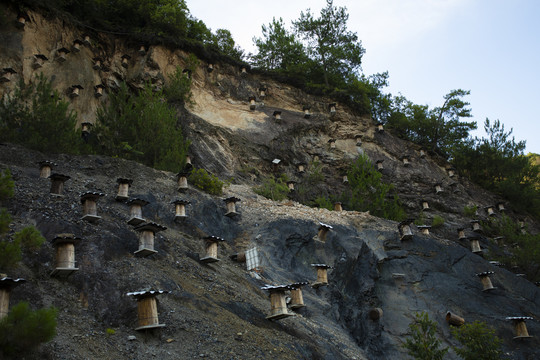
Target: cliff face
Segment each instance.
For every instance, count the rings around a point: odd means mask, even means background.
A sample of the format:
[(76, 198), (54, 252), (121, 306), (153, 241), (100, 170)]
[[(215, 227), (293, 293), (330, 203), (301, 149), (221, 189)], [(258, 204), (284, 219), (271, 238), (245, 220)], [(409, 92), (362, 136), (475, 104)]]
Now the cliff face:
[[(37, 307), (54, 305), (59, 309), (58, 334), (52, 342), (41, 347), (39, 358), (62, 359), (100, 358), (105, 359), (187, 358), (234, 359), (280, 358), (285, 359), (385, 359), (406, 357), (400, 346), (416, 311), (426, 311), (438, 324), (446, 346), (456, 344), (444, 319), (449, 310), (467, 319), (487, 321), (505, 341), (504, 350), (514, 359), (531, 359), (539, 357), (540, 290), (534, 284), (470, 251), (468, 242), (458, 240), (457, 228), (470, 225), (462, 213), (465, 205), (491, 206), (500, 199), (457, 176), (450, 177), (441, 159), (420, 155), (420, 149), (387, 133), (378, 133), (371, 119), (358, 116), (339, 103), (334, 116), (327, 109), (332, 100), (308, 95), (290, 86), (217, 63), (211, 73), (203, 62), (192, 75), (194, 104), (179, 115), (179, 122), (192, 143), (190, 150), (194, 165), (211, 171), (223, 179), (234, 179), (225, 190), (227, 196), (239, 196), (238, 217), (226, 217), (223, 199), (210, 196), (192, 188), (179, 195), (173, 173), (157, 171), (132, 162), (98, 156), (74, 156), (41, 154), (8, 144), (0, 146), (0, 168), (10, 167), (16, 182), (16, 196), (8, 205), (15, 218), (15, 228), (34, 223), (49, 241), (60, 233), (73, 233), (83, 239), (75, 248), (78, 271), (66, 279), (49, 277), (55, 266), (55, 248), (49, 243), (35, 254), (26, 254), (24, 262), (12, 275), (29, 280), (12, 293), (12, 303), (25, 299)], [(0, 66), (17, 71), (11, 81), (0, 84), (2, 94), (11, 91), (20, 77), (27, 81), (42, 71), (68, 99), (71, 86), (83, 86), (79, 96), (70, 100), (81, 122), (94, 122), (96, 109), (122, 80), (136, 88), (148, 81), (161, 87), (178, 65), (184, 67), (188, 55), (178, 50), (152, 45), (139, 54), (140, 45), (112, 35), (90, 32), (90, 43), (73, 52), (73, 41), (84, 38), (85, 29), (31, 12), (23, 30), (15, 27), (16, 14), (3, 7), (7, 20), (0, 29)], [(415, 229), (411, 240), (400, 241), (396, 223), (358, 212), (311, 209), (289, 200), (278, 204), (254, 194), (250, 187), (272, 169), (271, 160), (280, 158), (280, 171), (301, 182), (303, 177), (295, 165), (318, 158), (323, 165), (326, 187), (337, 192), (348, 185), (342, 183), (341, 169), (361, 152), (374, 160), (384, 160), (383, 179), (394, 184), (411, 217), (421, 212), (421, 199), (428, 200), (431, 211), (427, 217), (442, 216), (446, 223), (426, 236)], [(270, 302), (261, 285), (316, 280), (315, 262), (334, 266), (328, 272), (329, 286), (302, 288), (306, 307), (295, 312), (296, 316), (273, 322), (265, 319), (270, 312)], [(114, 200), (119, 176), (134, 180), (129, 194), (150, 202), (143, 209), (144, 218), (168, 227), (156, 235), (154, 256), (137, 257), (138, 235), (128, 223), (129, 205)], [(159, 321), (167, 326), (153, 332), (135, 332), (137, 317), (136, 301), (125, 293), (150, 288), (172, 291), (158, 297)], [(59, 165), (53, 171), (71, 176), (62, 198), (49, 195), (50, 181), (39, 177), (38, 160), (51, 160)], [(92, 223), (82, 220), (81, 192), (98, 191), (107, 194), (98, 201), (99, 222)], [(513, 326), (505, 316), (533, 316), (526, 326), (533, 338), (525, 342), (513, 342)], [(219, 262), (205, 265), (199, 261), (205, 254), (203, 237), (210, 235), (225, 238), (218, 248)], [(247, 271), (245, 265), (228, 257), (256, 246), (260, 260), (260, 272)], [(191, 201), (185, 220), (175, 221), (172, 201), (181, 197)], [(491, 278), (496, 290), (484, 293), (476, 272), (495, 271)], [(324, 242), (318, 240), (319, 221), (332, 226)], [(373, 308), (383, 309), (382, 318), (373, 321), (368, 315)], [(39, 69), (34, 65), (38, 53), (49, 58)], [(482, 249), (495, 246), (489, 238), (479, 236)], [(93, 86), (104, 84), (104, 96), (96, 99)], [(61, 47), (71, 49), (64, 62), (58, 60)], [(304, 118), (303, 105), (310, 105), (311, 118)], [(400, 156), (410, 155), (411, 166), (404, 166)], [(249, 96), (256, 96), (255, 109), (250, 111)], [(127, 67), (122, 66), (122, 55), (131, 55)], [(101, 58), (102, 68), (94, 69), (94, 58)], [(282, 112), (279, 124), (272, 116), (275, 110)], [(258, 93), (263, 84), (267, 89), (264, 99)], [(362, 146), (357, 146), (356, 134), (362, 134)], [(440, 183), (444, 192), (436, 193), (435, 184)], [(336, 138), (335, 149), (327, 142)]]

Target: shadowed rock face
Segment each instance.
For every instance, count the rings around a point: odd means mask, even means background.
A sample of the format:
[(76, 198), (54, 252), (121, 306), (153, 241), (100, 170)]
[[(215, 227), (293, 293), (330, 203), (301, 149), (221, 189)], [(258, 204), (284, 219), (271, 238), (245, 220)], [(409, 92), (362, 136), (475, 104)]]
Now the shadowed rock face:
[[(84, 239), (75, 247), (78, 271), (65, 280), (49, 277), (56, 257), (54, 247), (47, 243), (38, 253), (26, 254), (22, 264), (11, 275), (29, 280), (12, 292), (12, 304), (25, 299), (36, 307), (53, 305), (59, 308), (58, 336), (39, 350), (41, 359), (112, 358), (146, 359), (150, 356), (166, 359), (200, 358), (221, 359), (394, 359), (407, 357), (401, 347), (415, 312), (426, 311), (439, 325), (439, 333), (446, 346), (457, 345), (443, 317), (450, 310), (468, 321), (485, 320), (505, 340), (504, 349), (513, 359), (530, 359), (539, 357), (540, 288), (470, 252), (469, 240), (457, 241), (457, 228), (469, 224), (462, 214), (464, 206), (494, 204), (500, 199), (459, 177), (448, 178), (443, 159), (429, 156), (421, 159), (418, 147), (393, 137), (389, 132), (376, 135), (374, 122), (338, 104), (338, 111), (331, 119), (326, 107), (331, 100), (310, 95), (256, 74), (240, 77), (236, 68), (218, 64), (210, 74), (203, 63), (192, 74), (195, 106), (179, 110), (179, 124), (192, 142), (190, 150), (194, 166), (208, 169), (223, 180), (233, 178), (233, 184), (225, 189), (224, 197), (238, 196), (237, 216), (229, 219), (223, 197), (211, 197), (192, 188), (180, 196), (173, 173), (157, 171), (129, 161), (98, 156), (75, 156), (42, 154), (9, 144), (0, 145), (0, 168), (10, 167), (16, 184), (15, 198), (6, 204), (14, 217), (15, 229), (34, 223), (49, 241), (59, 233), (72, 233)], [(108, 35), (96, 33), (93, 46), (84, 46), (79, 53), (69, 53), (64, 63), (55, 62), (56, 49), (69, 44), (82, 33), (81, 29), (30, 11), (31, 20), (22, 32), (8, 22), (0, 31), (0, 60), (17, 71), (14, 81), (0, 85), (0, 94), (10, 93), (19, 78), (29, 81), (34, 75), (33, 54), (44, 53), (49, 59), (41, 69), (60, 92), (77, 83), (85, 88), (71, 104), (81, 122), (95, 120), (95, 111), (121, 80), (136, 89), (147, 79), (158, 85), (165, 82), (177, 65), (184, 66), (185, 52), (152, 45), (144, 56), (137, 55), (138, 47)], [(419, 216), (422, 198), (429, 202), (428, 220), (437, 215), (444, 218), (444, 224), (424, 237), (413, 227), (413, 239), (400, 243), (396, 223), (357, 212), (337, 212), (308, 208), (290, 200), (278, 204), (253, 194), (251, 187), (273, 171), (271, 160), (280, 158), (279, 172), (301, 183), (304, 175), (298, 173), (295, 165), (301, 162), (308, 164), (318, 155), (324, 169), (323, 190), (336, 194), (348, 186), (342, 183), (341, 169), (361, 153), (384, 162), (383, 180), (394, 184), (410, 217)], [(329, 265), (327, 286), (302, 288), (306, 307), (297, 310), (297, 316), (274, 322), (264, 319), (270, 312), (270, 301), (261, 286), (316, 280), (315, 262)], [(135, 257), (139, 236), (128, 224), (129, 206), (115, 200), (118, 177), (133, 179), (130, 195), (150, 202), (142, 210), (143, 217), (168, 228), (156, 234), (154, 248), (159, 252), (148, 257)], [(152, 333), (135, 333), (137, 318), (136, 301), (124, 294), (150, 288), (172, 291), (158, 297), (159, 321), (167, 326)], [(39, 177), (38, 160), (52, 160), (58, 172), (72, 177), (65, 185), (63, 199), (49, 196), (50, 181)], [(90, 190), (106, 194), (96, 205), (100, 220), (93, 224), (81, 220), (80, 194)], [(503, 319), (507, 316), (533, 316), (526, 326), (533, 338), (525, 342), (512, 342), (513, 324)], [(231, 261), (229, 256), (257, 246), (261, 272), (247, 272), (244, 264)], [(198, 261), (205, 255), (205, 236), (219, 236), (227, 241), (218, 243), (218, 262), (206, 265)], [(175, 222), (173, 201), (181, 196), (192, 203), (186, 207), (187, 218)], [(476, 272), (496, 271), (490, 278), (497, 289), (486, 294)], [(268, 88), (266, 99), (256, 99), (256, 110), (250, 111), (248, 100), (264, 82)], [(332, 226), (323, 243), (317, 239), (319, 221)], [(383, 309), (383, 316), (377, 321), (369, 320), (368, 311), (375, 307)], [(90, 89), (101, 82), (108, 87), (98, 100)], [(105, 70), (93, 70), (92, 57), (103, 57)], [(496, 246), (480, 233), (479, 239), (482, 249)], [(311, 103), (311, 118), (305, 120), (301, 105)], [(121, 66), (122, 54), (132, 55), (128, 68)], [(275, 110), (281, 111), (282, 121), (277, 125), (272, 115)], [(410, 153), (410, 166), (404, 167), (400, 157)], [(356, 146), (355, 134), (363, 134), (361, 147)], [(328, 147), (329, 138), (336, 138), (335, 150)], [(434, 184), (441, 183), (444, 192), (436, 194)], [(538, 224), (529, 222), (530, 230), (538, 232)], [(115, 328), (115, 335), (106, 335), (106, 328)], [(16, 17), (8, 11), (8, 20)]]
[[(505, 350), (518, 360), (538, 356), (538, 337), (516, 345), (512, 340), (514, 327), (503, 317), (511, 315), (539, 316), (540, 311), (539, 288), (503, 268), (496, 268), (461, 244), (436, 236), (431, 237), (416, 235), (409, 241), (400, 243), (396, 223), (372, 217), (365, 213), (331, 211), (307, 208), (292, 202), (275, 203), (253, 194), (247, 185), (232, 185), (224, 191), (243, 200), (236, 205), (239, 216), (232, 219), (223, 215), (227, 210), (223, 200), (191, 189), (185, 195), (191, 202), (187, 209), (188, 219), (174, 222), (174, 206), (169, 203), (178, 196), (174, 174), (155, 170), (128, 161), (97, 156), (43, 155), (14, 145), (4, 145), (0, 157), (1, 167), (10, 167), (16, 182), (16, 196), (7, 206), (14, 215), (16, 227), (33, 222), (49, 241), (58, 233), (74, 233), (83, 239), (76, 247), (76, 261), (80, 270), (66, 279), (49, 278), (49, 273), (54, 265), (54, 247), (48, 243), (36, 254), (27, 254), (16, 275), (29, 280), (13, 292), (12, 301), (28, 300), (35, 307), (53, 305), (59, 308), (58, 334), (52, 342), (41, 347), (41, 354), (68, 358), (103, 357), (144, 359), (151, 353), (163, 358), (191, 358), (203, 354), (210, 358), (257, 358), (382, 359), (406, 357), (400, 346), (416, 311), (426, 311), (438, 323), (445, 345), (456, 345), (443, 318), (449, 309), (467, 321), (484, 320), (505, 340)], [(316, 273), (312, 263), (324, 263), (335, 267), (328, 270), (329, 285), (317, 288), (303, 287), (305, 307), (297, 312), (298, 316), (274, 322), (264, 319), (270, 312), (269, 296), (258, 288), (266, 284), (285, 284), (300, 281), (315, 282)], [(156, 234), (155, 247), (157, 254), (143, 258), (134, 257), (138, 244), (137, 233), (126, 223), (129, 218), (129, 206), (114, 199), (118, 176), (132, 177), (131, 195), (151, 202), (143, 210), (143, 217), (168, 228)], [(124, 294), (148, 288), (165, 289), (173, 293), (158, 296), (159, 320), (167, 326), (150, 334), (136, 333), (136, 302)], [(72, 177), (62, 200), (49, 195), (49, 180), (40, 178), (35, 160), (46, 157), (57, 163), (60, 170)], [(99, 191), (108, 194), (98, 202), (98, 212), (102, 218), (95, 224), (82, 221), (79, 194), (86, 191)], [(259, 250), (261, 271), (258, 275), (248, 273), (243, 264), (232, 262), (228, 256), (255, 246)], [(196, 261), (205, 254), (203, 236), (220, 236), (226, 240), (217, 247), (220, 262), (206, 265)], [(475, 273), (495, 270), (492, 281), (497, 290), (485, 294)], [(319, 220), (332, 226), (324, 243), (317, 240)], [(381, 308), (384, 315), (377, 321), (369, 320), (368, 311), (375, 307)], [(540, 334), (540, 327), (536, 321), (528, 321), (527, 325), (530, 335)], [(107, 328), (115, 328), (115, 336), (104, 334)], [(128, 341), (128, 335), (135, 335), (138, 340)]]

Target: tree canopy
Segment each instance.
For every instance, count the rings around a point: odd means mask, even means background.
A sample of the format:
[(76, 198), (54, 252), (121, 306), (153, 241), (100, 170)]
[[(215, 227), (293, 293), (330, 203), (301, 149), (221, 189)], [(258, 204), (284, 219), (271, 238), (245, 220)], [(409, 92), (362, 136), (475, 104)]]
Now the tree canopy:
[(253, 64), (266, 70), (277, 70), (293, 72), (300, 66), (308, 62), (308, 58), (304, 46), (299, 42), (294, 33), (286, 29), (285, 25), (282, 18), (277, 19), (273, 18), (272, 22), (267, 26), (262, 24), (262, 38), (253, 37), (253, 41), (259, 52), (251, 57)]
[(452, 152), (452, 148), (469, 136), (469, 131), (476, 129), (476, 122), (462, 122), (460, 118), (466, 118), (471, 117), (471, 110), (468, 102), (464, 101), (463, 97), (470, 94), (470, 91), (458, 89), (451, 91), (444, 96), (444, 101), (441, 106), (431, 109), (426, 105), (419, 105), (411, 102), (402, 96), (395, 97), (392, 102), (385, 104), (391, 108), (386, 110), (390, 114), (387, 118), (387, 122), (391, 128), (395, 130), (396, 135), (421, 145), (430, 150), (438, 153), (444, 156), (449, 156)]
[(347, 29), (347, 23), (349, 16), (346, 7), (335, 7), (332, 0), (327, 0), (327, 6), (321, 10), (319, 17), (315, 17), (308, 8), (305, 12), (301, 12), (299, 20), (293, 21), (297, 34), (305, 41), (308, 54), (316, 64), (320, 64), (324, 80), (326, 86), (346, 78), (352, 74), (356, 74), (360, 67), (362, 56), (365, 52), (365, 50), (358, 39), (357, 34)]
[(498, 119), (493, 122), (486, 118), (484, 125), (484, 129), (488, 137), (469, 139), (458, 145), (452, 154), (454, 165), (466, 176), (476, 183), (485, 188), (495, 192), (510, 200), (517, 208), (540, 217), (540, 167), (533, 162), (533, 158), (524, 155), (525, 141), (516, 142), (512, 135), (512, 129), (506, 132), (504, 126)]

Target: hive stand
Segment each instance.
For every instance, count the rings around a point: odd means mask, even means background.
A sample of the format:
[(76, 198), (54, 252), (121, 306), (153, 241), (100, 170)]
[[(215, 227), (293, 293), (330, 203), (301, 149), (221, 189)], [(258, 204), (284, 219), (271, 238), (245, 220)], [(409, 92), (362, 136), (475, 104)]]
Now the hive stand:
[(89, 137), (90, 133), (90, 129), (93, 125), (92, 123), (88, 122), (85, 122), (81, 123), (81, 135), (82, 139), (86, 142), (88, 142)]
[(191, 162), (191, 157), (188, 153), (188, 155), (186, 155), (185, 165), (184, 168), (186, 171), (190, 171), (193, 167), (192, 160)]
[(334, 205), (334, 211), (338, 211), (339, 212), (343, 211), (342, 204), (341, 202), (335, 202)]
[(71, 51), (64, 47), (63, 47), (57, 50), (57, 61), (61, 63), (65, 62), (67, 59), (67, 54), (71, 53), (69, 52)]
[(45, 55), (41, 54), (35, 54), (34, 57), (34, 62), (32, 66), (35, 70), (43, 67), (44, 63), (49, 60), (48, 59)]
[(331, 116), (335, 115), (336, 111), (336, 103), (330, 103), (328, 106), (330, 114), (330, 116)]
[(2, 72), (0, 76), (0, 81), (1, 83), (6, 82), (10, 82), (12, 79), (13, 75), (17, 73), (13, 68), (3, 68)]
[(431, 226), (427, 225), (421, 225), (416, 227), (421, 231), (421, 233), (424, 235), (430, 235), (430, 232)]
[(98, 57), (94, 57), (93, 59), (94, 63), (92, 68), (97, 71), (102, 69), (102, 63), (103, 62), (102, 58)]
[(376, 126), (377, 126), (376, 131), (376, 132), (380, 134), (384, 133), (384, 127), (382, 122), (378, 122)]
[(78, 97), (80, 94), (80, 90), (81, 90), (85, 89), (80, 85), (79, 84), (75, 84), (70, 87), (69, 93), (69, 97), (73, 99), (74, 98)]
[(458, 327), (464, 324), (465, 322), (465, 320), (461, 317), (449, 311), (447, 311), (446, 316), (447, 317), (445, 317), (448, 324), (454, 326)]
[(295, 190), (295, 185), (297, 182), (293, 180), (288, 180), (286, 184), (287, 184), (289, 191), (290, 192), (294, 192)]
[(251, 111), (255, 110), (256, 107), (255, 98), (256, 100), (255, 96), (250, 96), (249, 99), (249, 105), (250, 103), (249, 107)]
[(126, 54), (123, 54), (121, 58), (121, 66), (127, 69), (129, 66), (129, 61), (131, 58), (131, 56)]
[(368, 314), (369, 318), (373, 321), (378, 321), (383, 315), (383, 310), (380, 308), (373, 308), (369, 310)]
[(492, 271), (487, 271), (485, 272), (477, 273), (476, 276), (478, 276), (481, 280), (483, 286), (483, 290), (481, 291), (486, 292), (491, 291), (497, 289), (493, 286), (489, 276), (495, 273)]
[(410, 165), (410, 157), (407, 155), (405, 155), (401, 157), (401, 159), (403, 163), (404, 167), (409, 167)]
[(240, 202), (241, 201), (240, 199), (233, 196), (234, 197), (229, 197), (223, 200), (226, 204), (227, 208), (227, 213), (226, 211), (225, 216), (229, 217), (233, 217), (239, 214), (236, 211), (236, 202)]
[(206, 253), (205, 257), (201, 258), (200, 261), (204, 263), (210, 263), (219, 261), (218, 256), (217, 258), (218, 243), (221, 242), (225, 241), (225, 239), (219, 237), (213, 236), (208, 236), (202, 239), (205, 240), (206, 248)]
[(63, 193), (65, 180), (66, 181), (70, 179), (70, 176), (54, 173), (49, 176), (51, 180), (51, 186), (50, 191), (51, 195), (62, 197), (64, 196)]
[(412, 239), (413, 235), (410, 224), (414, 221), (412, 219), (408, 219), (403, 221), (398, 224), (398, 230), (400, 235), (400, 239), (401, 241), (408, 240)]
[(81, 46), (83, 46), (83, 42), (81, 40), (77, 39), (75, 39), (73, 43), (72, 49), (74, 53), (77, 53), (81, 51)]
[(423, 199), (422, 202), (422, 211), (430, 211), (429, 204), (427, 200)]
[(259, 89), (259, 97), (262, 99), (264, 99), (266, 96), (267, 87), (263, 85)]
[(302, 290), (301, 287), (310, 283), (306, 282), (298, 282), (289, 285), (290, 289), (291, 299), (289, 306), (290, 308), (294, 310), (302, 308), (306, 306), (304, 303)]
[(19, 12), (17, 18), (17, 20), (15, 24), (19, 29), (24, 29), (26, 23), (30, 21), (30, 19), (27, 13), (25, 12)]
[(91, 39), (89, 34), (85, 33), (82, 35), (83, 39), (83, 44), (86, 46), (91, 46)]
[(0, 277), (0, 319), (1, 319), (8, 315), (9, 309), (9, 303), (11, 290), (22, 283), (26, 282), (26, 280), (21, 278), (14, 279), (6, 276), (3, 273)]
[(328, 281), (327, 274), (328, 269), (333, 269), (333, 267), (325, 264), (311, 264), (311, 266), (316, 268), (317, 270), (317, 279), (311, 286), (316, 289), (320, 287), (321, 286), (326, 286), (328, 285)]
[(128, 296), (133, 296), (137, 300), (138, 316), (138, 327), (135, 328), (136, 331), (146, 330), (158, 328), (165, 327), (165, 324), (159, 324), (156, 296), (162, 294), (170, 293), (169, 291), (161, 290), (144, 290), (146, 291), (132, 292), (125, 294)]
[(485, 207), (484, 208), (488, 216), (495, 216), (496, 214), (494, 210), (494, 206), (493, 205), (489, 205)]
[(319, 226), (318, 230), (317, 239), (322, 242), (325, 242), (327, 234), (333, 227), (327, 224), (325, 224), (321, 222), (319, 222)]
[(175, 206), (175, 220), (177, 220), (187, 218), (186, 211), (186, 206), (190, 204), (190, 201), (181, 199), (179, 199), (172, 202)]
[(51, 174), (52, 168), (58, 165), (54, 163), (54, 162), (46, 160), (38, 162), (40, 169), (40, 178), (49, 178)]
[(512, 338), (515, 340), (525, 339), (532, 338), (529, 334), (526, 327), (525, 320), (533, 320), (533, 317), (526, 316), (522, 316), (520, 317), (506, 317), (506, 320), (509, 320), (513, 322), (515, 330), (515, 336)]
[(104, 92), (105, 86), (103, 84), (99, 84), (94, 86), (94, 95), (97, 99), (98, 98), (102, 97)]
[(467, 238), (470, 240), (471, 251), (476, 254), (482, 254), (482, 250), (480, 246), (479, 239), (479, 237), (475, 236)]
[(133, 180), (132, 179), (122, 178), (118, 178), (116, 182), (119, 186), (118, 188), (118, 192), (115, 198), (117, 202), (118, 201), (124, 201), (128, 199), (129, 197), (129, 189), (133, 182)]
[(277, 110), (273, 112), (273, 116), (276, 122), (277, 123), (281, 123), (281, 116), (282, 112)]
[(281, 159), (277, 158), (276, 158), (272, 160), (272, 169), (274, 172), (278, 172), (279, 170), (279, 164), (281, 163)]
[(135, 231), (139, 232), (139, 249), (133, 253), (139, 256), (147, 256), (158, 252), (154, 249), (155, 233), (166, 230), (166, 227), (153, 222), (149, 222), (140, 225), (134, 228)]
[(83, 215), (82, 219), (91, 222), (95, 222), (102, 218), (97, 215), (97, 200), (101, 197), (106, 195), (98, 192), (86, 192), (81, 195), (81, 202), (83, 206)]
[(285, 292), (292, 289), (289, 285), (278, 285), (276, 286), (268, 285), (260, 288), (261, 290), (265, 290), (269, 292), (269, 294), (271, 305), (271, 315), (267, 316), (266, 319), (271, 320), (278, 320), (295, 315), (294, 313), (290, 313), (287, 308)]
[(130, 206), (130, 218), (127, 223), (132, 226), (136, 226), (144, 222), (145, 222), (145, 220), (142, 215), (142, 207), (148, 205), (149, 203), (148, 201), (138, 198), (134, 198), (130, 200), (126, 203)]
[(183, 68), (182, 75), (186, 77), (188, 78), (186, 79), (191, 79), (192, 77), (192, 73), (191, 69), (185, 68), (184, 70)]
[(73, 234), (59, 234), (52, 240), (52, 244), (56, 247), (56, 268), (52, 271), (50, 275), (55, 276), (67, 277), (79, 269), (75, 267), (75, 244), (82, 240)]
[(312, 108), (308, 105), (304, 105), (303, 107), (304, 117), (305, 119), (309, 119), (311, 116), (310, 109)]
[(483, 232), (481, 227), (480, 224), (479, 220), (471, 220), (470, 222), (472, 230), (477, 233), (481, 233)]
[(188, 187), (187, 177), (189, 174), (189, 172), (185, 171), (181, 171), (176, 175), (177, 177), (178, 189), (176, 189), (180, 192), (184, 192), (187, 191)]
[(518, 222), (518, 224), (520, 228), (522, 234), (526, 234), (526, 228), (524, 219), (519, 219)]

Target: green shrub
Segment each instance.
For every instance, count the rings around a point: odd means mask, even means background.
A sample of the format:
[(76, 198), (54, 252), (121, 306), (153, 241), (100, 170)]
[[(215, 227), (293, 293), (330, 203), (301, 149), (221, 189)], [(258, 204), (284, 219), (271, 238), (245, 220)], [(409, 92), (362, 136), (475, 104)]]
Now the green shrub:
[(0, 352), (5, 356), (19, 358), (26, 354), (30, 353), (34, 350), (42, 343), (47, 342), (53, 339), (56, 333), (56, 320), (57, 310), (54, 308), (31, 310), (29, 304), (25, 302), (20, 302), (11, 308), (10, 313), (0, 321)]
[(314, 205), (314, 200), (318, 197), (324, 196), (328, 197), (328, 192), (324, 183), (323, 165), (318, 161), (313, 161), (307, 165), (305, 174), (303, 175), (302, 180), (295, 188), (295, 192), (294, 196), (295, 200), (305, 205), (312, 206)]
[(0, 237), (9, 231), (9, 225), (11, 222), (11, 216), (8, 211), (4, 208), (0, 208)]
[(59, 153), (78, 153), (83, 143), (80, 134), (76, 129), (76, 113), (68, 109), (69, 103), (63, 100), (58, 92), (52, 88), (52, 83), (41, 73), (32, 81), (27, 84), (20, 82), (12, 95), (8, 94), (4, 95), (0, 103), (0, 141), (8, 141), (20, 144), (39, 151)]
[[(185, 74), (180, 66), (177, 66), (175, 72), (169, 75), (169, 82), (168, 86), (164, 87), (163, 92), (169, 102), (174, 103), (179, 103), (183, 104), (186, 103), (191, 104), (192, 100), (191, 85), (191, 78)], [(187, 69), (193, 72), (193, 69)]]
[(110, 94), (108, 103), (102, 105), (97, 112), (97, 122), (93, 132), (95, 133), (97, 138), (96, 151), (109, 156), (116, 156), (141, 162), (158, 169), (179, 172), (184, 167), (189, 141), (185, 141), (181, 130), (177, 125), (177, 115), (175, 110), (162, 100), (163, 95), (159, 92), (154, 92), (151, 85), (147, 84), (138, 94), (131, 93), (126, 84), (122, 83), (117, 91)]
[(206, 170), (202, 169), (194, 169), (189, 176), (189, 182), (194, 186), (210, 194), (215, 195), (222, 195), (224, 183), (218, 179), (219, 178), (212, 174), (209, 174)]
[(479, 208), (475, 205), (473, 206), (465, 206), (463, 210), (464, 216), (471, 218), (472, 218), (476, 217), (476, 213), (478, 209)]
[(12, 179), (11, 173), (9, 169), (6, 169), (2, 172), (0, 172), (0, 204), (4, 201), (10, 198), (14, 195), (14, 183)]
[(473, 323), (464, 325), (451, 329), (452, 334), (460, 343), (464, 347), (453, 347), (454, 351), (462, 358), (465, 360), (490, 360), (503, 359), (503, 353), (501, 349), (502, 340), (496, 336), (495, 332), (496, 331), (483, 322), (475, 321)]
[(19, 243), (5, 240), (0, 240), (0, 271), (6, 271), (15, 267), (22, 258), (22, 253), (21, 248)]
[(441, 217), (437, 215), (436, 214), (433, 218), (431, 227), (436, 228), (440, 227), (444, 224), (445, 220)]
[(514, 220), (504, 214), (501, 218), (491, 218), (486, 222), (482, 222), (482, 227), (486, 235), (491, 236), (502, 236), (504, 244), (508, 246), (509, 252), (501, 252), (498, 258), (501, 262), (518, 266), (519, 270), (527, 275), (527, 279), (534, 281), (540, 281), (540, 234), (535, 235), (528, 233), (523, 233), (519, 225)]
[(436, 336), (437, 325), (434, 321), (430, 320), (426, 312), (424, 312), (415, 314), (416, 320), (409, 325), (410, 336), (401, 346), (408, 350), (408, 354), (415, 359), (428, 360), (436, 360), (443, 359), (444, 355), (448, 352), (448, 348), (439, 349), (441, 342)]
[(254, 192), (269, 199), (276, 201), (280, 201), (286, 198), (289, 193), (289, 189), (286, 183), (288, 178), (283, 174), (276, 178), (272, 176), (264, 179), (261, 185), (253, 188)]
[(106, 334), (109, 335), (113, 335), (117, 332), (115, 330), (111, 328), (107, 328), (106, 330)]
[(38, 250), (45, 241), (45, 238), (41, 234), (34, 226), (29, 226), (14, 234), (14, 241), (20, 244), (24, 248), (30, 250)]
[[(25, 228), (15, 233), (11, 240), (8, 235), (9, 230), (9, 226), (12, 220), (11, 216), (6, 208), (0, 208), (0, 270), (3, 271), (15, 267), (22, 258), (22, 252), (23, 248), (31, 250), (36, 250), (42, 245), (45, 240), (39, 231), (35, 227), (31, 226)], [(6, 170), (0, 180), (0, 188), (9, 189), (14, 185), (8, 170)], [(3, 191), (5, 200), (13, 195), (13, 191)]]
[(356, 159), (348, 173), (349, 187), (350, 190), (342, 195), (349, 209), (359, 211), (369, 211), (372, 215), (398, 221), (405, 219), (405, 212), (402, 207), (397, 195), (390, 195), (393, 190), (393, 185), (384, 183), (380, 172), (375, 169), (367, 156), (362, 154)]
[(306, 175), (304, 180), (306, 184), (309, 184), (310, 186), (314, 186), (324, 181), (323, 166), (321, 162), (317, 160), (310, 162), (307, 167)]
[(419, 214), (416, 218), (414, 222), (415, 225), (420, 226), (425, 225), (426, 217), (424, 212), (422, 211), (421, 210)]
[(314, 201), (316, 207), (332, 210), (334, 209), (334, 205), (332, 201), (329, 199), (325, 197), (317, 197)]

